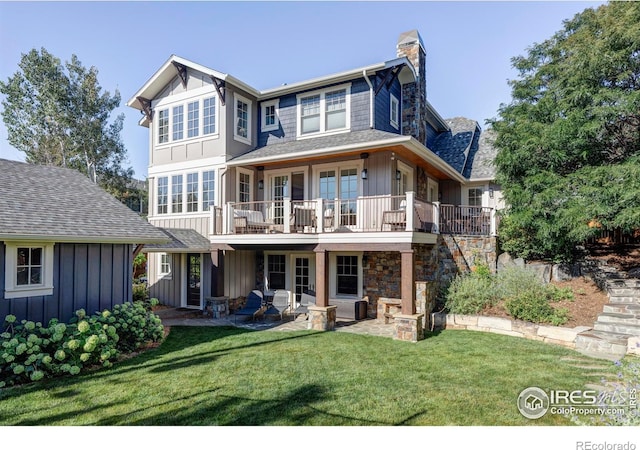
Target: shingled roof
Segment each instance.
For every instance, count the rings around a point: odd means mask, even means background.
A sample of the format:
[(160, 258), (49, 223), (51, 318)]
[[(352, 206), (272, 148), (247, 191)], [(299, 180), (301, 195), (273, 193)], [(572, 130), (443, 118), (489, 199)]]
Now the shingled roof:
[(0, 159), (0, 240), (41, 240), (61, 242), (129, 243), (136, 244), (167, 242), (167, 236), (158, 230), (80, 173), (70, 169), (35, 165)]
[(185, 253), (189, 252), (196, 253), (208, 253), (211, 249), (210, 241), (195, 230), (191, 229), (159, 228), (171, 241), (163, 244), (155, 244), (145, 245), (143, 251), (148, 252), (156, 252)]
[(469, 180), (495, 178), (495, 169), (493, 162), (496, 152), (493, 146), (492, 130), (483, 131), (476, 121), (460, 117), (445, 120), (451, 130), (442, 133), (435, 139), (434, 152)]

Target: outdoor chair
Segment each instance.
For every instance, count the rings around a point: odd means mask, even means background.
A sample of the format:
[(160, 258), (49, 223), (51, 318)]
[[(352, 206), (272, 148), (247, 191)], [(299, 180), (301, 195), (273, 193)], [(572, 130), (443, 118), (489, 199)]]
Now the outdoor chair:
[(316, 301), (315, 294), (310, 291), (306, 291), (301, 294), (301, 298), (300, 305), (293, 311), (294, 321), (297, 315), (304, 314), (308, 314), (308, 307), (315, 304)]
[(252, 320), (255, 320), (255, 317), (260, 310), (262, 309), (263, 297), (262, 293), (258, 290), (253, 290), (248, 296), (244, 307), (236, 311), (234, 317), (236, 324), (237, 322), (237, 316), (251, 316)]
[(290, 308), (289, 302), (290, 292), (287, 290), (276, 290), (271, 304), (268, 308), (264, 313), (264, 316), (279, 316), (281, 321), (284, 319), (284, 314), (286, 310)]

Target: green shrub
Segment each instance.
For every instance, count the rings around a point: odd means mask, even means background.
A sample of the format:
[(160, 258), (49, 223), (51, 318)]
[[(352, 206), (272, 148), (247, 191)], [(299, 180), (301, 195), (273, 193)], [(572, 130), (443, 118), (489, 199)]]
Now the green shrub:
[(529, 292), (525, 291), (520, 293), (514, 297), (506, 299), (504, 304), (507, 311), (510, 315), (517, 319), (537, 323), (549, 323), (553, 325), (560, 325), (565, 323), (568, 319), (568, 311), (565, 309), (554, 309), (550, 304), (546, 295), (541, 295), (536, 292)]
[(445, 295), (445, 306), (448, 311), (454, 314), (475, 314), (494, 304), (496, 300), (492, 276), (488, 277), (481, 273), (473, 272), (458, 276), (450, 284)]
[(159, 318), (149, 311), (152, 301), (146, 304), (140, 303), (116, 305), (113, 311), (106, 310), (88, 317), (84, 310), (78, 310), (68, 324), (59, 323), (58, 319), (51, 319), (46, 326), (26, 320), (16, 323), (16, 316), (10, 315), (5, 318), (5, 330), (0, 336), (0, 387), (62, 375), (74, 375), (91, 366), (100, 366), (109, 367), (121, 352), (128, 352), (136, 349), (148, 342), (160, 340), (163, 336), (163, 327)]
[(132, 293), (133, 301), (136, 302), (140, 301), (141, 302), (147, 301), (149, 298), (149, 291), (148, 287), (146, 283), (134, 283), (133, 286)]

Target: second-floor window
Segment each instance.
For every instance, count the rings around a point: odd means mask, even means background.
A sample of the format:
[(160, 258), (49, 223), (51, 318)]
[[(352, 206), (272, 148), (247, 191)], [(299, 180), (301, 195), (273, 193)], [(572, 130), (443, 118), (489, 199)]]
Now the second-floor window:
[(198, 212), (198, 173), (188, 173), (187, 176), (187, 212)]
[(238, 202), (245, 203), (251, 201), (251, 173), (239, 172), (238, 177)]
[(183, 125), (184, 109), (182, 105), (173, 107), (173, 141), (178, 140), (183, 138)]
[(188, 134), (187, 132), (188, 137), (194, 137), (198, 136), (199, 132), (199, 101), (195, 101), (188, 104)]
[(158, 189), (157, 193), (158, 197), (157, 199), (158, 209), (158, 214), (168, 214), (168, 177), (158, 177)]
[(321, 133), (343, 131), (348, 130), (350, 126), (350, 86), (341, 86), (298, 96), (298, 136), (302, 137), (311, 136)]
[(169, 113), (168, 109), (163, 109), (158, 112), (158, 143), (160, 144), (165, 143), (169, 141)]
[(468, 190), (468, 205), (471, 206), (481, 207), (482, 205), (482, 199), (483, 189), (481, 188), (472, 188)]
[(183, 180), (183, 175), (173, 175), (172, 178), (172, 213), (179, 213), (183, 211), (183, 200), (182, 196), (183, 188), (182, 184)]
[(210, 210), (215, 204), (215, 193), (216, 189), (215, 184), (216, 179), (215, 170), (203, 170), (172, 174), (158, 177), (157, 181), (156, 202), (158, 215), (167, 214), (202, 213)]
[(215, 171), (207, 171), (202, 174), (203, 178), (202, 185), (202, 211), (208, 211), (215, 203)]

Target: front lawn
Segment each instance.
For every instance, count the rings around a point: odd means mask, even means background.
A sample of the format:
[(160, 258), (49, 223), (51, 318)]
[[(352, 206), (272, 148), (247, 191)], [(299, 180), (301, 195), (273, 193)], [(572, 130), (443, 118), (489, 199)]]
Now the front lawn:
[(342, 332), (293, 332), (251, 331), (229, 327), (175, 327), (160, 347), (106, 369), (82, 375), (0, 390), (0, 424), (5, 425), (532, 425), (568, 425), (569, 420), (548, 414), (537, 421), (526, 420), (517, 410), (516, 399), (523, 388), (534, 386), (549, 389), (583, 389), (587, 383), (597, 383), (611, 364), (587, 358), (563, 348), (506, 336), (464, 331), (443, 331), (416, 344)]

